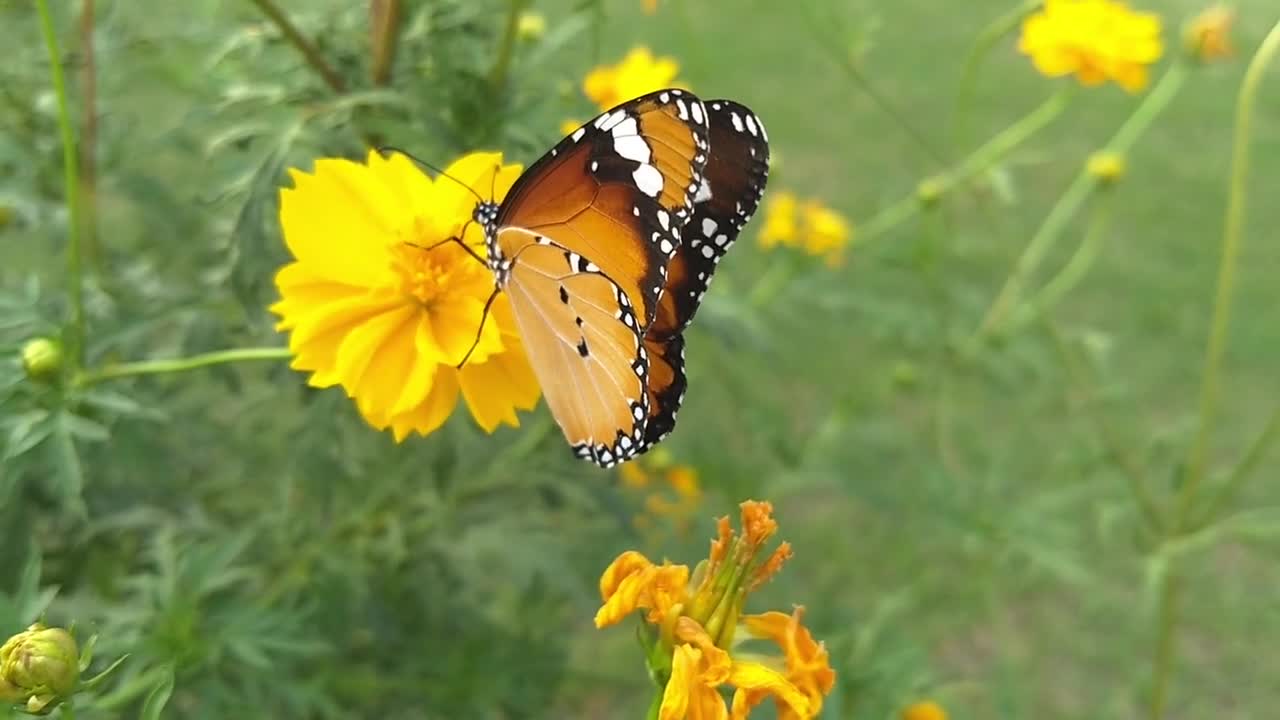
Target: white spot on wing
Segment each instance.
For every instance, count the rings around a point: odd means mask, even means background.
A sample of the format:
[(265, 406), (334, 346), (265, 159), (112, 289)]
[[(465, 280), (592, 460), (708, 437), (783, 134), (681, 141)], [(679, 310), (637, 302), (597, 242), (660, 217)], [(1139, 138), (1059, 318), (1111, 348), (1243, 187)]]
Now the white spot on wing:
[(660, 224), (664, 230), (670, 230), (670, 217), (666, 210), (659, 208), (656, 213)]
[(731, 121), (735, 129), (739, 132), (743, 132), (744, 128), (741, 117), (735, 112), (730, 112)]
[(696, 102), (692, 104), (691, 111), (694, 121), (700, 124), (704, 122), (704, 117), (701, 103)]
[(647, 164), (642, 164), (633, 171), (633, 178), (640, 191), (651, 197), (657, 197), (662, 191), (664, 182), (661, 174), (653, 165)]
[(651, 151), (644, 139), (636, 135), (628, 135), (620, 138), (615, 135), (613, 146), (616, 153), (624, 158), (641, 163), (648, 163), (651, 157)]
[(704, 202), (712, 199), (712, 194), (709, 182), (703, 180), (696, 190), (693, 198), (693, 202), (696, 203)]
[(749, 131), (753, 136), (757, 134), (757, 127), (753, 116), (749, 114), (745, 115), (745, 122)]
[(710, 237), (716, 232), (718, 226), (715, 220), (711, 218), (704, 218), (702, 225), (702, 231), (705, 236)]
[(572, 140), (575, 142), (579, 141), (585, 134), (586, 131), (585, 128), (579, 127), (571, 136)]

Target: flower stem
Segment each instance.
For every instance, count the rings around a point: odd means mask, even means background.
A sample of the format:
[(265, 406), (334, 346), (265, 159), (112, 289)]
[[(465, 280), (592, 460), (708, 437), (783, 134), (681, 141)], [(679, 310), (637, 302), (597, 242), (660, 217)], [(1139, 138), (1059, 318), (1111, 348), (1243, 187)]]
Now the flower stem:
[(658, 720), (664, 695), (664, 689), (660, 688), (656, 692), (648, 710), (646, 713), (646, 720)]
[(1280, 436), (1280, 404), (1274, 410), (1266, 425), (1248, 449), (1244, 456), (1231, 472), (1221, 488), (1206, 506), (1195, 529), (1209, 523), (1228, 504), (1237, 496), (1244, 482), (1264, 457), (1272, 445)]
[[(1098, 184), (1083, 166), (1072, 182), (1050, 211), (1017, 260), (1013, 270), (968, 344), (976, 346), (976, 341), (998, 329), (1010, 310), (1017, 306), (1021, 293), (1068, 223), (1075, 215)], [(1184, 83), (1187, 73), (1186, 62), (1176, 60), (1130, 117), (1105, 146), (1105, 151), (1124, 156), (1142, 134), (1146, 131)]]
[(1016, 330), (1051, 308), (1081, 281), (1099, 256), (1110, 218), (1111, 202), (1100, 202), (1095, 206), (1089, 226), (1079, 247), (1059, 273), (1046, 283), (1039, 293), (1015, 309), (1009, 324), (1009, 330)]
[(81, 97), (81, 116), (79, 154), (79, 178), (81, 194), (84, 251), (92, 268), (101, 271), (101, 260), (96, 229), (97, 205), (97, 167), (96, 158), (98, 129), (97, 106), (97, 72), (94, 36), (96, 20), (96, 0), (82, 0), (79, 28), (80, 40), (80, 53), (83, 58), (80, 75)]
[(495, 95), (501, 92), (506, 83), (518, 35), (519, 18), (526, 4), (526, 0), (508, 0), (508, 12), (495, 62), (490, 75), (490, 84)]
[(263, 348), (241, 348), (218, 351), (176, 359), (143, 361), (119, 364), (85, 372), (77, 378), (76, 384), (83, 387), (107, 380), (133, 376), (181, 372), (214, 365), (253, 360), (277, 360), (291, 357), (291, 351), (285, 347), (265, 347)]
[(327, 62), (316, 46), (303, 35), (276, 4), (271, 0), (251, 0), (268, 19), (272, 21), (285, 37), (303, 56), (306, 61), (335, 93), (342, 94), (347, 90), (342, 78)]
[(402, 4), (400, 0), (371, 0), (370, 5), (371, 37), (371, 58), (370, 75), (372, 84), (380, 87), (388, 84), (398, 45)]
[(1043, 0), (1023, 0), (1018, 6), (998, 17), (981, 31), (966, 56), (951, 116), (951, 147), (954, 148), (962, 138), (978, 66), (998, 41), (1018, 26), (1025, 16), (1042, 5)]
[[(1237, 99), (1229, 191), (1220, 256), (1218, 280), (1201, 384), (1198, 431), (1189, 452), (1186, 475), (1170, 520), (1166, 525), (1168, 537), (1173, 538), (1185, 532), (1203, 478), (1207, 471), (1207, 457), (1217, 416), (1221, 361), (1228, 332), (1235, 276), (1241, 246), (1246, 204), (1252, 119), (1257, 92), (1266, 68), (1280, 50), (1280, 24), (1279, 20), (1272, 27), (1255, 53), (1245, 73)], [(1172, 565), (1161, 580), (1156, 649), (1153, 661), (1149, 720), (1162, 720), (1175, 656), (1176, 629), (1179, 617), (1180, 579)], [(1232, 476), (1224, 490), (1238, 487), (1239, 483), (1274, 435), (1277, 422), (1274, 418)]]
[(1196, 498), (1198, 488), (1206, 473), (1208, 450), (1215, 427), (1218, 405), (1222, 358), (1229, 329), (1236, 270), (1238, 266), (1246, 208), (1252, 122), (1257, 91), (1266, 68), (1280, 49), (1280, 22), (1276, 22), (1263, 41), (1246, 70), (1237, 101), (1232, 156), (1232, 163), (1216, 293), (1202, 376), (1199, 410), (1199, 428), (1188, 456), (1186, 481), (1181, 490), (1177, 512), (1182, 519), (1186, 518)]
[(85, 334), (85, 318), (82, 287), (82, 267), (81, 226), (76, 142), (73, 133), (60, 51), (47, 0), (36, 0), (42, 31), (49, 58), (51, 78), (58, 109), (58, 122), (63, 154), (64, 190), (68, 213), (68, 255), (67, 266), (68, 294), (71, 317), (66, 339), (68, 355), (75, 368), (83, 365)]
[[(944, 194), (958, 185), (987, 170), (1014, 149), (1052, 122), (1064, 110), (1071, 92), (1064, 90), (1055, 94), (1029, 113), (993, 137), (953, 167), (934, 178), (939, 194)], [(917, 214), (923, 208), (918, 195), (914, 193), (897, 201), (874, 216), (859, 229), (860, 240), (866, 241), (880, 235)]]

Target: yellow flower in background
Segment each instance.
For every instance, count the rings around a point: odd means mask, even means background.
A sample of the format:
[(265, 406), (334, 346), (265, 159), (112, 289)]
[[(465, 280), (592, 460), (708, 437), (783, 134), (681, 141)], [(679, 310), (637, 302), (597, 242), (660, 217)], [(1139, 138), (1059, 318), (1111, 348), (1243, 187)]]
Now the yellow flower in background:
[(944, 709), (936, 702), (929, 700), (914, 703), (904, 708), (901, 714), (901, 720), (947, 720), (948, 716)]
[[(769, 502), (747, 501), (741, 504), (740, 532), (733, 531), (728, 517), (719, 518), (717, 538), (712, 542), (709, 556), (691, 575), (686, 565), (655, 565), (635, 550), (622, 553), (604, 572), (599, 583), (603, 603), (594, 621), (599, 628), (615, 624), (640, 609), (648, 626), (650, 671), (665, 681), (658, 717), (664, 720), (712, 718), (746, 718), (752, 708), (772, 698), (781, 720), (809, 720), (817, 716), (836, 679), (826, 650), (802, 624), (803, 608), (798, 608), (791, 614), (770, 611), (756, 616), (742, 613), (747, 595), (771, 579), (791, 555), (790, 545), (784, 542), (768, 555), (762, 552), (778, 528)], [(781, 650), (781, 657), (741, 651), (734, 638), (744, 635), (773, 642)], [(728, 709), (719, 689), (727, 684), (735, 689)]]
[(572, 119), (567, 119), (562, 122), (559, 128), (562, 135), (567, 136), (574, 132), (585, 123), (581, 121)]
[(702, 506), (703, 494), (697, 470), (691, 466), (675, 462), (667, 450), (660, 447), (642, 457), (619, 468), (619, 475), (623, 486), (642, 498), (643, 511), (633, 518), (633, 524), (640, 529), (652, 528), (661, 520), (667, 520), (674, 524), (676, 531), (687, 531), (690, 518)]
[(773, 194), (766, 206), (764, 224), (759, 236), (759, 240), (762, 246), (767, 249), (779, 246), (795, 247), (799, 244), (798, 217), (799, 200), (790, 192), (782, 191)]
[(1158, 15), (1133, 11), (1126, 4), (1112, 0), (1046, 0), (1042, 9), (1024, 20), (1018, 46), (1020, 52), (1029, 56), (1038, 71), (1049, 78), (1074, 74), (1084, 86), (1097, 86), (1111, 79), (1129, 92), (1141, 91), (1148, 84), (1148, 68), (1162, 56), (1161, 23)]
[(1230, 57), (1233, 53), (1229, 35), (1235, 19), (1234, 9), (1221, 5), (1214, 5), (1200, 13), (1189, 22), (1184, 31), (1184, 47), (1195, 59), (1204, 62)]
[(652, 15), (656, 13), (658, 9), (659, 1), (657, 0), (642, 0), (642, 8), (645, 14)]
[(849, 224), (840, 214), (817, 201), (808, 201), (802, 209), (805, 244), (804, 248), (810, 255), (824, 257), (828, 266), (835, 267), (843, 264), (843, 252), (851, 237), (851, 230)]
[(680, 68), (675, 60), (669, 57), (655, 57), (647, 47), (639, 46), (632, 49), (622, 61), (612, 66), (606, 65), (595, 68), (584, 78), (583, 89), (585, 94), (603, 110), (609, 109), (623, 102), (660, 89), (684, 86), (675, 80)]
[(794, 194), (785, 191), (776, 193), (766, 205), (764, 224), (758, 239), (763, 247), (769, 249), (776, 247), (788, 247), (801, 249), (812, 256), (824, 258), (828, 266), (835, 267), (843, 263), (844, 250), (852, 238), (853, 230), (849, 222), (839, 213), (816, 200), (808, 200), (802, 203)]
[(465, 242), (483, 254), (482, 230), (469, 220), (476, 201), (469, 187), (486, 197), (492, 190), (499, 201), (521, 172), (519, 165), (503, 165), (499, 153), (474, 153), (457, 160), (446, 170), (451, 177), (433, 180), (402, 154), (385, 157), (372, 150), (364, 164), (337, 158), (316, 160), (314, 174), (290, 169), (294, 187), (280, 190), (280, 218), (285, 242), (295, 260), (278, 271), (275, 280), (282, 298), (270, 310), (281, 318), (276, 329), (289, 332), (294, 369), (311, 373), (307, 383), (318, 388), (340, 385), (373, 428), (391, 430), (398, 443), (410, 433), (429, 434), (446, 421), (461, 395), (478, 425), (491, 432), (500, 424), (519, 425), (516, 411), (533, 409), (541, 392), (528, 362), (505, 296), (497, 297), (466, 366), (455, 369), (476, 340), (485, 302), (495, 286), (491, 272), (455, 242), (442, 242), (466, 229)]

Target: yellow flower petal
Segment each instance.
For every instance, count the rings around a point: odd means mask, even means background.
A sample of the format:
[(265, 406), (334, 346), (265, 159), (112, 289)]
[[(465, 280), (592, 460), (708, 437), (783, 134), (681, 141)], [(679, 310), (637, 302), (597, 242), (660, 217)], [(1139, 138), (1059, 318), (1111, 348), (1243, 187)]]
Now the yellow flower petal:
[(363, 164), (340, 159), (318, 159), (314, 173), (292, 171), (295, 187), (282, 190), (280, 218), (285, 241), (295, 260), (276, 274), (281, 299), (270, 307), (279, 317), (278, 330), (289, 332), (294, 368), (312, 373), (307, 382), (320, 388), (340, 383), (354, 400), (362, 416), (375, 428), (392, 430), (398, 442), (412, 432), (429, 433), (441, 425), (456, 405), (462, 381), (455, 367), (481, 332), (466, 378), (466, 399), (479, 425), (490, 432), (500, 423), (517, 424), (516, 410), (532, 408), (540, 394), (505, 298), (499, 298), (481, 329), (482, 310), (495, 285), (489, 268), (449, 239), (467, 227), (467, 239), (479, 244), (483, 233), (470, 218), (479, 197), (501, 199), (520, 174), (519, 166), (503, 165), (498, 153), (476, 153), (460, 158), (447, 168), (452, 178), (431, 179), (404, 155), (370, 153)]

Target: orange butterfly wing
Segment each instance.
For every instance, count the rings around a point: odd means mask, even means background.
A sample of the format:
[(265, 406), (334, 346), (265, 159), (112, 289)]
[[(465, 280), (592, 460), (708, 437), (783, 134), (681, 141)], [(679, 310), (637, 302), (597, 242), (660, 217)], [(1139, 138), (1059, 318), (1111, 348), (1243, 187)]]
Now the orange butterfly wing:
[(477, 217), (485, 226), (490, 259), (500, 287), (507, 292), (531, 362), (552, 413), (577, 455), (607, 467), (632, 457), (642, 444), (649, 410), (649, 357), (642, 340), (655, 315), (666, 280), (668, 263), (680, 245), (680, 229), (688, 219), (707, 159), (707, 112), (700, 99), (679, 90), (663, 90), (620, 105), (573, 132), (522, 175), (499, 208), (478, 208)]

